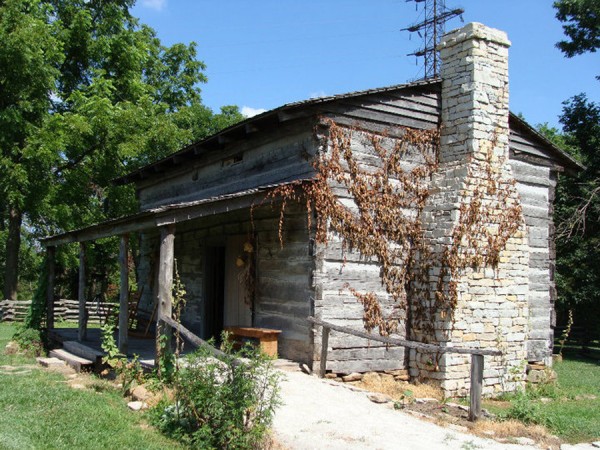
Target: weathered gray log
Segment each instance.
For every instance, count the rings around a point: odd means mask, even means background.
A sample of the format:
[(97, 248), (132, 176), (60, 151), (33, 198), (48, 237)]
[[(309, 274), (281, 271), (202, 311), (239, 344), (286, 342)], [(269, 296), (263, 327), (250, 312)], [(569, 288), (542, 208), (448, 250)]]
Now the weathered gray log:
[(490, 349), (474, 349), (454, 347), (445, 347), (432, 344), (428, 344), (394, 338), (378, 336), (364, 332), (322, 321), (309, 316), (307, 320), (312, 323), (321, 326), (325, 326), (333, 330), (375, 341), (397, 346), (402, 346), (408, 348), (416, 349), (427, 352), (438, 353), (452, 353), (463, 354), (497, 356), (502, 354), (500, 350)]
[(119, 256), (120, 274), (119, 321), (118, 336), (118, 345), (120, 353), (127, 354), (128, 346), (128, 340), (129, 290), (128, 248), (128, 234), (121, 235)]
[(473, 354), (471, 357), (471, 371), (470, 394), (469, 421), (476, 421), (481, 416), (482, 396), (483, 379), (484, 357), (483, 355)]
[(50, 246), (46, 248), (47, 268), (47, 290), (46, 294), (47, 308), (47, 317), (46, 324), (48, 329), (54, 328), (54, 295), (55, 273), (55, 246)]
[(85, 252), (85, 243), (81, 242), (79, 244), (79, 268), (78, 291), (78, 341), (81, 342), (86, 339), (87, 324), (86, 315), (86, 304), (85, 293), (86, 275)]
[[(178, 331), (179, 333), (193, 345), (198, 348), (204, 348), (209, 350), (214, 356), (224, 358), (229, 358), (229, 356), (220, 350), (215, 348), (207, 342), (203, 340), (197, 336), (192, 332), (179, 323), (174, 320), (170, 317), (162, 317), (158, 322), (163, 322), (171, 328)], [(233, 357), (233, 365), (236, 366), (243, 364), (242, 360)]]
[(157, 325), (156, 341), (157, 357), (157, 366), (160, 357), (163, 353), (161, 346), (161, 342), (162, 336), (167, 336), (164, 343), (167, 349), (171, 350), (172, 338), (172, 330), (163, 319), (172, 317), (172, 289), (173, 277), (175, 225), (171, 224), (161, 228), (159, 264), (158, 283), (158, 302)]
[(321, 350), (320, 371), (319, 375), (322, 379), (325, 375), (326, 371), (328, 344), (329, 338), (330, 328), (326, 326), (322, 326), (322, 346)]

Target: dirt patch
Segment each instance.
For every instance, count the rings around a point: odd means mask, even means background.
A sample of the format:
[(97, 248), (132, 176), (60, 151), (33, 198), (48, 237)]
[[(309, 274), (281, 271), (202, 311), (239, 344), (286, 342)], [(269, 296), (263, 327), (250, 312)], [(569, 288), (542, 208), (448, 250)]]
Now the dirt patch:
[(468, 406), (443, 399), (443, 393), (439, 387), (423, 383), (417, 384), (395, 380), (392, 375), (377, 373), (366, 373), (360, 381), (345, 383), (373, 392), (381, 393), (390, 396), (394, 402), (394, 408), (408, 413), (443, 426), (450, 426), (456, 430), (468, 432), (486, 438), (491, 438), (504, 443), (535, 443), (546, 448), (559, 449), (561, 440), (552, 435), (542, 426), (525, 425), (515, 420), (498, 420), (484, 410), (485, 417), (474, 423), (468, 421)]
[(482, 420), (470, 425), (470, 431), (481, 436), (493, 437), (498, 440), (505, 442), (511, 442), (518, 441), (518, 438), (529, 438), (545, 448), (559, 449), (561, 443), (560, 439), (548, 433), (546, 429), (539, 425), (527, 425), (515, 420), (496, 421), (490, 420)]
[(0, 375), (7, 375), (11, 376), (20, 375), (26, 375), (31, 373), (33, 369), (38, 367), (34, 365), (22, 365), (16, 366), (6, 365), (2, 365), (0, 368)]
[(443, 393), (439, 387), (423, 383), (417, 385), (402, 381), (396, 381), (393, 376), (388, 374), (371, 372), (372, 373), (366, 373), (360, 381), (348, 383), (355, 386), (372, 392), (376, 392), (388, 395), (395, 401), (401, 401), (407, 398), (430, 398), (440, 400), (443, 398)]

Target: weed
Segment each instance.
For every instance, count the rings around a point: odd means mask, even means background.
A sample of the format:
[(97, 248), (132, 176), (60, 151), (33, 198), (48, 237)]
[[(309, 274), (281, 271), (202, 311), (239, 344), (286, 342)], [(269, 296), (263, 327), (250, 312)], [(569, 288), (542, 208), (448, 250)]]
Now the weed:
[(573, 311), (571, 308), (568, 312), (568, 320), (567, 325), (563, 331), (558, 341), (559, 345), (559, 350), (558, 354), (562, 357), (563, 351), (565, 344), (569, 337), (573, 324)]
[(103, 359), (104, 363), (114, 367), (118, 360), (124, 357), (119, 351), (118, 346), (114, 337), (115, 329), (114, 319), (109, 318), (101, 327), (101, 333), (102, 337), (101, 348), (107, 354)]
[(466, 450), (475, 450), (481, 448), (481, 446), (477, 445), (474, 441), (470, 440), (472, 441), (468, 441), (464, 442), (461, 446), (461, 449)]

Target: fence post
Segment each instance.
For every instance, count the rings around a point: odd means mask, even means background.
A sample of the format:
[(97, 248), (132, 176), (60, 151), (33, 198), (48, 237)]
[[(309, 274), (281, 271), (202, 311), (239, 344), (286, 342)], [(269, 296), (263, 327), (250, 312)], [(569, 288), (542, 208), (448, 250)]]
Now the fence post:
[(483, 379), (484, 357), (483, 355), (476, 354), (472, 354), (471, 361), (470, 399), (469, 421), (475, 421), (481, 416), (481, 407)]
[(330, 328), (323, 325), (322, 330), (322, 346), (321, 350), (320, 369), (319, 375), (322, 379), (325, 375), (326, 371), (327, 356), (328, 350), (328, 343)]

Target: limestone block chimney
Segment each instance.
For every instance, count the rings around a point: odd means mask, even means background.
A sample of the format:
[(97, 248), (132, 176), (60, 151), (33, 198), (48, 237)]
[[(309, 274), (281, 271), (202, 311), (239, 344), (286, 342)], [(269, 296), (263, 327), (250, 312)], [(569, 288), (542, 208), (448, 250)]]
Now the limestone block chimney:
[[(432, 262), (427, 281), (420, 284), (422, 304), (410, 307), (413, 316), (412, 339), (450, 346), (503, 350), (503, 357), (485, 357), (484, 394), (512, 390), (522, 385), (528, 328), (528, 260), (527, 232), (523, 219), (520, 200), (509, 164), (508, 51), (510, 44), (505, 33), (477, 23), (471, 23), (444, 36), (439, 46), (442, 63), (442, 118), (439, 169), (433, 178), (428, 205), (424, 208), (422, 221), (431, 254), (422, 256)], [(410, 370), (413, 377), (436, 379), (448, 395), (467, 394), (470, 362), (467, 356), (453, 354), (435, 355), (413, 352), (410, 359)]]
[(496, 139), (494, 151), (496, 158), (508, 158), (508, 121), (509, 115), (508, 56), (509, 40), (504, 32), (486, 27), (478, 23), (471, 23), (448, 34), (440, 42), (439, 48), (442, 61), (442, 121), (440, 162), (462, 161), (470, 155), (475, 156), (483, 150), (480, 145), (482, 140), (489, 141), (491, 135), (495, 134)]

